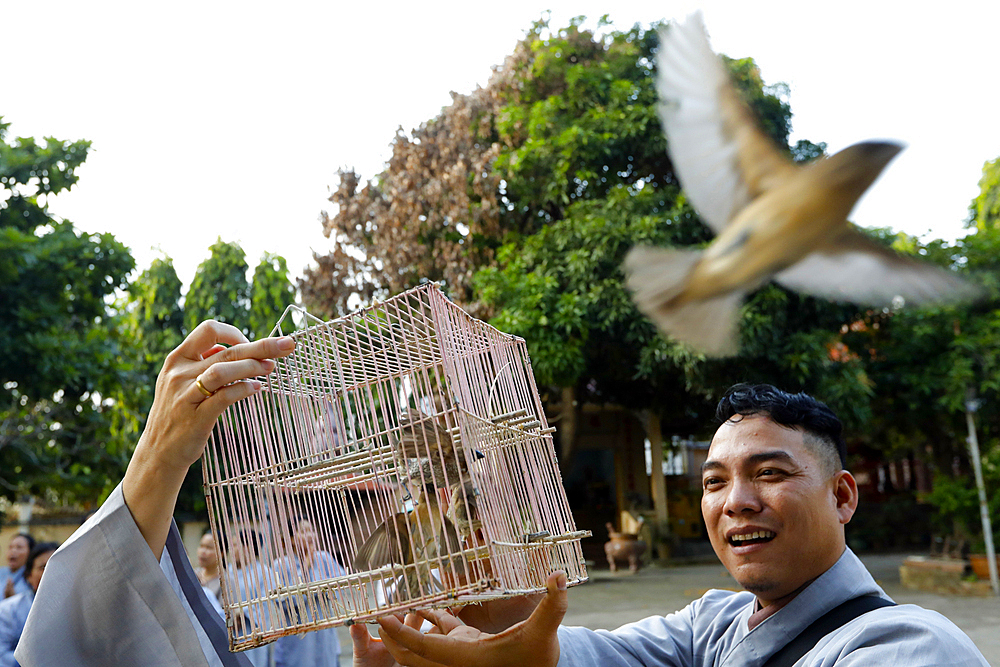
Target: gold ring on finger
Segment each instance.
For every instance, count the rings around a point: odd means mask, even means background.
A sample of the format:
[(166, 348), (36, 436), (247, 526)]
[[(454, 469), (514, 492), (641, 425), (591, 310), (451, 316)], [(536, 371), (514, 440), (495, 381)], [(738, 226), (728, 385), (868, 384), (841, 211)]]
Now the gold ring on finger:
[(207, 398), (212, 397), (215, 392), (208, 390), (204, 385), (200, 377), (197, 377), (194, 383), (200, 392)]

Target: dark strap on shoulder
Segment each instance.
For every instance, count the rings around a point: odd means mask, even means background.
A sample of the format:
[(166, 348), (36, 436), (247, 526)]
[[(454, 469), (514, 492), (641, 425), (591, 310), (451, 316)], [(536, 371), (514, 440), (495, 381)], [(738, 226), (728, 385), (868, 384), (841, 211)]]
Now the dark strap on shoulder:
[(817, 644), (820, 639), (860, 616), (876, 609), (888, 606), (895, 606), (896, 603), (880, 597), (868, 595), (848, 600), (820, 617), (782, 648), (771, 656), (762, 667), (791, 667)]
[(228, 650), (228, 636), (222, 619), (208, 600), (186, 554), (183, 550), (183, 544), (176, 524), (172, 520), (165, 546), (175, 569), (180, 587), (197, 619), (203, 628), (224, 667), (253, 667), (248, 659), (243, 653), (233, 653)]

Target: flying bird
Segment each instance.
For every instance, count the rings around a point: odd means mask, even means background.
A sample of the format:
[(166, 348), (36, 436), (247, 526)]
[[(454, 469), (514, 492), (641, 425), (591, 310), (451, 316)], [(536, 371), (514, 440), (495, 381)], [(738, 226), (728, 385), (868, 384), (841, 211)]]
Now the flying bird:
[(865, 141), (802, 166), (794, 164), (761, 129), (752, 112), (741, 99), (723, 65), (710, 46), (700, 12), (662, 31), (658, 59), (658, 111), (666, 133), (671, 162), (692, 205), (717, 236), (704, 251), (646, 247), (632, 248), (625, 261), (627, 284), (639, 309), (666, 333), (714, 357), (734, 354), (738, 348), (736, 324), (744, 295), (772, 279), (790, 289), (815, 296), (882, 307), (904, 302), (919, 303), (974, 298), (979, 290), (946, 270), (895, 253), (862, 235), (847, 219), (854, 205), (903, 146), (889, 141)]

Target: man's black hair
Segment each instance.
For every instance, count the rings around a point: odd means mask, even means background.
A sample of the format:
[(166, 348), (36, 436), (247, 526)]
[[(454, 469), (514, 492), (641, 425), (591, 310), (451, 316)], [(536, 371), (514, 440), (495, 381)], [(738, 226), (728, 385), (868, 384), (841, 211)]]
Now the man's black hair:
[(46, 553), (55, 551), (59, 548), (59, 544), (55, 542), (40, 542), (33, 547), (27, 559), (25, 567), (25, 576), (29, 575), (32, 571), (35, 560), (40, 556)]
[(842, 470), (846, 468), (846, 446), (843, 436), (843, 424), (827, 405), (805, 393), (791, 394), (768, 384), (753, 385), (742, 383), (730, 388), (717, 405), (716, 418), (723, 424), (738, 415), (744, 417), (764, 413), (774, 422), (782, 426), (800, 428), (820, 441), (823, 446), (836, 450)]

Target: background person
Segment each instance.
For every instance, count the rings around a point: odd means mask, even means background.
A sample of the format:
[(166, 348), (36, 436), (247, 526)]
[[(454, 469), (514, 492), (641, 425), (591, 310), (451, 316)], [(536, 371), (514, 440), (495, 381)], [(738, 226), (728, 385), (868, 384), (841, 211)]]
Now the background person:
[(3, 598), (8, 598), (16, 594), (31, 591), (25, 579), (25, 565), (29, 554), (36, 544), (32, 536), (26, 533), (20, 533), (13, 536), (8, 543), (7, 558), (7, 566), (0, 568), (0, 582), (3, 592)]
[[(262, 608), (258, 605), (241, 604), (259, 597), (275, 587), (274, 571), (260, 562), (260, 536), (255, 530), (245, 529), (238, 532), (236, 542), (230, 551), (226, 565), (226, 575), (230, 588), (238, 598), (241, 608), (233, 617), (237, 636), (249, 636), (253, 632), (271, 628), (270, 604)], [(270, 665), (274, 644), (269, 644), (243, 652), (255, 667), (266, 667)]]
[[(292, 554), (274, 562), (274, 569), (279, 586), (329, 579), (346, 575), (346, 571), (329, 552), (318, 549), (318, 537), (312, 522), (302, 516), (289, 521), (289, 535), (292, 540)], [(296, 635), (284, 636), (274, 643), (275, 667), (338, 667), (340, 648), (335, 627)], [(300, 608), (286, 607), (287, 612), (307, 622), (314, 621), (313, 609), (322, 615), (324, 609), (337, 604), (333, 594), (320, 594), (313, 605), (306, 605)]]
[(202, 586), (210, 592), (217, 600), (221, 601), (220, 593), (221, 587), (220, 571), (215, 537), (210, 530), (206, 530), (199, 543), (197, 558), (199, 566), (195, 571)]
[(25, 577), (29, 591), (15, 595), (0, 602), (0, 667), (16, 667), (18, 664), (14, 656), (14, 652), (23, 630), (31, 607), (50, 556), (56, 551), (59, 545), (53, 541), (36, 544), (26, 559), (25, 569), (27, 573)]

